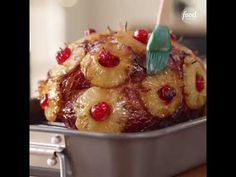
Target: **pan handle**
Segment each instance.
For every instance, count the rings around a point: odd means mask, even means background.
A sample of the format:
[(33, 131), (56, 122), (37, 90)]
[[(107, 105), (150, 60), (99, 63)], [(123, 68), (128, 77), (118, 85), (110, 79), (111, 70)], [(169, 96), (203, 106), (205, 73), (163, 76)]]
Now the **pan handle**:
[(66, 177), (66, 167), (65, 158), (64, 154), (60, 152), (56, 152), (56, 156), (57, 156), (59, 160), (60, 172), (60, 177)]
[[(51, 149), (47, 147), (39, 147), (31, 146), (30, 149), (30, 155), (34, 155), (43, 156), (48, 155), (45, 157), (49, 156), (48, 160), (47, 161), (47, 166), (51, 168), (52, 167), (58, 164), (57, 170), (58, 168), (60, 175), (60, 177), (68, 177), (68, 175), (71, 176), (71, 171), (69, 167), (66, 162), (66, 157), (63, 152), (64, 151), (56, 151), (55, 149)], [(39, 166), (42, 168), (48, 168), (44, 166), (45, 167)], [(37, 164), (36, 165), (37, 167)]]
[[(50, 168), (51, 169), (55, 169), (59, 170), (60, 176), (61, 177), (70, 177), (72, 176), (72, 172), (70, 167), (69, 162), (66, 156), (65, 149), (66, 149), (65, 138), (63, 134), (58, 134), (41, 132), (37, 132), (31, 131), (30, 134), (30, 160), (31, 158), (30, 166), (34, 167), (38, 167), (44, 169)], [(40, 161), (36, 159), (41, 159)]]

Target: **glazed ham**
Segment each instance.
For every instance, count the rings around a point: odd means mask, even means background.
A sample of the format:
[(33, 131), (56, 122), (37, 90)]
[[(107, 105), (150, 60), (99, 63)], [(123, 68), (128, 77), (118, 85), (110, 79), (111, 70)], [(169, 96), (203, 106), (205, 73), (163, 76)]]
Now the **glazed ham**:
[(144, 29), (133, 31), (122, 30), (115, 32), (111, 31), (99, 33), (94, 30), (86, 35), (83, 39), (68, 44), (56, 54), (56, 58), (58, 65), (49, 71), (47, 80), (39, 81), (39, 98), (42, 108), (48, 121), (63, 121), (66, 127), (86, 131), (109, 132), (117, 133), (122, 132), (140, 132), (159, 129), (203, 116), (205, 114), (206, 98), (206, 72), (202, 61), (189, 49), (181, 45), (173, 38), (171, 38), (172, 48), (169, 58), (168, 64), (164, 71), (155, 75), (147, 75), (145, 66), (146, 44), (148, 36)]

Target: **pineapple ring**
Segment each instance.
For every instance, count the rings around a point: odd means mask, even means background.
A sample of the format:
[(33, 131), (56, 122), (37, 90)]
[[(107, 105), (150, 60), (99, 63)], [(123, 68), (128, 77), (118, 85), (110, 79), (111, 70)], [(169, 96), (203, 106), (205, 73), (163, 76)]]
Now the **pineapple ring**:
[[(143, 86), (145, 90), (144, 91), (140, 91), (141, 98), (145, 106), (152, 115), (162, 118), (173, 114), (181, 103), (182, 103), (182, 88), (183, 84), (176, 73), (172, 71), (168, 70), (160, 74), (152, 76), (148, 76), (142, 83), (142, 87)], [(168, 85), (174, 88), (176, 92), (176, 94), (168, 104), (163, 100), (161, 99), (157, 93), (157, 91), (163, 87), (163, 86)]]
[(71, 55), (70, 56), (63, 64), (59, 65), (58, 65), (52, 69), (51, 69), (49, 73), (50, 77), (58, 77), (63, 75), (67, 73), (77, 66), (85, 55), (86, 53), (84, 48), (79, 46), (79, 44), (75, 43), (71, 43), (67, 45), (72, 51)]
[(95, 41), (103, 39), (109, 37), (107, 36), (111, 36), (111, 34), (108, 30), (107, 32), (104, 32), (100, 33), (102, 32), (98, 33), (96, 32), (89, 35), (84, 38), (84, 40), (90, 41), (91, 42), (95, 42)]
[(194, 55), (195, 54), (191, 51), (193, 50), (191, 50), (179, 43), (173, 40), (171, 40), (171, 43), (173, 47), (180, 51), (186, 52), (185, 53), (190, 55)]
[(129, 76), (129, 74), (132, 70), (133, 59), (132, 58), (132, 54), (129, 48), (123, 45), (117, 44), (107, 43), (101, 46), (100, 47), (100, 51), (103, 48), (107, 50), (117, 57), (119, 57), (119, 64), (111, 68), (105, 67), (100, 64), (98, 60), (99, 51), (94, 54), (88, 53), (82, 60), (80, 64), (81, 66), (81, 70), (85, 76), (86, 79), (90, 81), (93, 85), (104, 88), (110, 88), (115, 87), (125, 82), (125, 81)]
[(59, 106), (60, 98), (60, 89), (59, 82), (58, 80), (54, 78), (55, 79), (50, 79), (46, 82), (41, 82), (39, 88), (39, 99), (45, 95), (46, 94), (48, 94), (48, 103), (46, 107), (44, 108), (44, 112), (46, 117), (48, 121), (55, 121), (57, 117), (57, 115), (60, 110), (60, 104)]
[(131, 47), (134, 51), (137, 51), (137, 53), (144, 54), (146, 53), (146, 45), (133, 38), (134, 31), (120, 31), (116, 34), (115, 35), (115, 39), (116, 37), (117, 41)]
[[(92, 131), (107, 132), (111, 132), (116, 133), (121, 132), (125, 124), (128, 119), (128, 113), (126, 109), (124, 107), (125, 101), (124, 99), (118, 91), (110, 89), (103, 89), (96, 87), (91, 87), (82, 94), (76, 101), (75, 106), (75, 110), (77, 117), (76, 123), (76, 127), (81, 130)], [(104, 120), (100, 121), (97, 121), (93, 119), (90, 113), (90, 109), (91, 109), (93, 105), (97, 104), (99, 102), (103, 102), (103, 101), (107, 103), (111, 106), (112, 110), (110, 115)]]
[[(184, 89), (185, 97), (185, 101), (188, 107), (192, 109), (197, 109), (203, 106), (206, 102), (206, 75), (204, 67), (199, 58), (187, 57), (184, 62), (183, 69)], [(203, 76), (204, 80), (205, 81), (203, 90), (199, 92), (196, 87), (196, 76), (197, 74)]]

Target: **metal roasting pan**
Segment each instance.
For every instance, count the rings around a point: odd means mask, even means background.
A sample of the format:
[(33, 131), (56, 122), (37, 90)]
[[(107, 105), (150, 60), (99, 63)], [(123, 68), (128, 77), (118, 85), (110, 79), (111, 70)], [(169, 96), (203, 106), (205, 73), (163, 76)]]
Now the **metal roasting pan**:
[(129, 133), (113, 134), (89, 132), (67, 129), (61, 123), (41, 124), (30, 124), (30, 176), (51, 177), (55, 176), (66, 177), (171, 177), (181, 172), (202, 164), (206, 162), (206, 117), (200, 118), (158, 130), (141, 133)]

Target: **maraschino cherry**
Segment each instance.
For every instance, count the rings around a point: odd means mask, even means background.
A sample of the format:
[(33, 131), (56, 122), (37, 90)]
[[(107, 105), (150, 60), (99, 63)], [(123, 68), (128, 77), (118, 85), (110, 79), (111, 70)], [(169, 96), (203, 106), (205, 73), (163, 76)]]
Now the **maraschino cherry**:
[(92, 117), (93, 118), (97, 121), (100, 121), (105, 119), (109, 116), (111, 112), (111, 108), (109, 104), (105, 102), (100, 102), (92, 106), (91, 111), (90, 109), (90, 113)]
[(142, 29), (139, 29), (135, 31), (133, 37), (137, 40), (145, 44), (147, 44), (148, 38), (148, 32), (146, 30)]
[(63, 63), (69, 58), (71, 53), (71, 49), (67, 47), (63, 49), (60, 48), (60, 51), (57, 52), (57, 56), (56, 57), (58, 64), (62, 64)]
[(49, 102), (48, 98), (48, 94), (43, 95), (45, 96), (40, 100), (40, 105), (43, 110), (48, 104), (48, 100)]
[(176, 96), (176, 92), (175, 88), (168, 85), (163, 86), (161, 89), (158, 90), (158, 94), (161, 99), (167, 103), (168, 103)]
[(114, 67), (118, 65), (119, 63), (119, 58), (110, 53), (108, 50), (103, 49), (99, 54), (98, 59), (98, 61), (102, 66), (107, 67)]
[(204, 77), (202, 75), (198, 75), (197, 73), (196, 78), (196, 87), (199, 92), (201, 92), (204, 88)]

